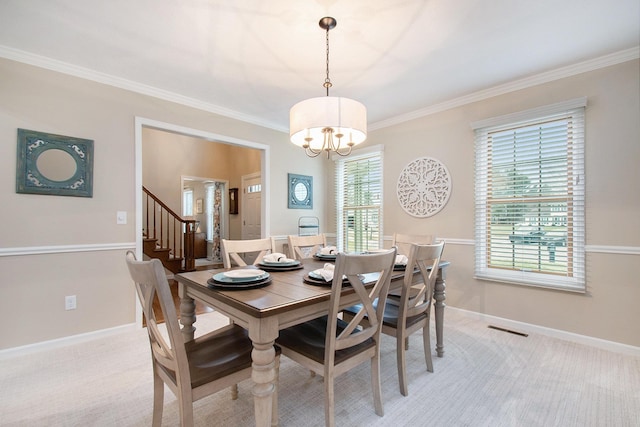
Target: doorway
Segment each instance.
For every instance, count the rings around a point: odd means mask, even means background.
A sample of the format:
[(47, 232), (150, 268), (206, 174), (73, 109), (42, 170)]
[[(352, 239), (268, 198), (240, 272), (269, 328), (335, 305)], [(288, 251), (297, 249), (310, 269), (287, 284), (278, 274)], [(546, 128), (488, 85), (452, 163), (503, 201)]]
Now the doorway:
[[(163, 153), (163, 147), (172, 146), (172, 140), (175, 145), (180, 145), (177, 140), (184, 141), (185, 138), (192, 138), (226, 147), (233, 153), (233, 148), (247, 148), (259, 151), (259, 167), (262, 178), (261, 191), (261, 198), (259, 207), (260, 217), (260, 236), (270, 236), (269, 223), (270, 225), (269, 204), (270, 147), (267, 145), (209, 132), (145, 118), (135, 117), (135, 173), (136, 215), (135, 223), (136, 245), (136, 254), (139, 259), (143, 259), (142, 243), (143, 239), (143, 182), (154, 179), (161, 183), (158, 187), (158, 192), (173, 195), (168, 197), (176, 211), (181, 211), (182, 187), (179, 179), (175, 180), (170, 177), (166, 178), (167, 169), (176, 169), (176, 162), (184, 161), (182, 157), (173, 156), (169, 153)], [(160, 141), (147, 150), (143, 150), (143, 139), (146, 131), (153, 131), (160, 134)], [(142, 310), (136, 302), (136, 323), (142, 325)], [(185, 175), (206, 176), (210, 174), (186, 173), (178, 171), (178, 175)], [(163, 162), (168, 163), (169, 167), (163, 166)], [(134, 292), (131, 298), (137, 298)], [(146, 162), (148, 167), (142, 167)]]

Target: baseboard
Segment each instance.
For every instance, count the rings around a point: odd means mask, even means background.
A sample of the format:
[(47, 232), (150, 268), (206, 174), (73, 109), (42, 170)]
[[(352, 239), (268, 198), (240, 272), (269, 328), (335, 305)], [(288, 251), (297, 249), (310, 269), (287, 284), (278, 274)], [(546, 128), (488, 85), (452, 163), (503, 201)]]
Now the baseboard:
[(140, 328), (135, 323), (131, 323), (111, 328), (104, 329), (61, 338), (27, 345), (0, 350), (0, 360), (21, 356), (62, 347), (74, 344), (86, 342), (126, 332), (130, 332)]
[[(616, 342), (601, 339), (550, 328), (517, 321), (458, 308), (447, 305), (446, 310), (453, 310), (467, 317), (505, 328), (525, 332), (534, 333), (590, 346), (601, 349), (633, 356), (640, 357), (640, 347), (633, 346)], [(446, 313), (445, 315), (445, 326), (446, 324)]]

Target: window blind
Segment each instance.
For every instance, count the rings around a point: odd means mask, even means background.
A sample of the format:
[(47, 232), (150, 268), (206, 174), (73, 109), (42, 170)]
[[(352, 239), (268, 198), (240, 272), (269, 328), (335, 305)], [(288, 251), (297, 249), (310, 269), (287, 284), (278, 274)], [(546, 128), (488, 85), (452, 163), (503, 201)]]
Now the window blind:
[(476, 128), (475, 148), (476, 152), (476, 212), (476, 252), (475, 273), (478, 278), (579, 291), (585, 290), (585, 258), (584, 254), (585, 234), (584, 211), (584, 105), (576, 108), (550, 108), (548, 112), (537, 108), (527, 120), (522, 113), (518, 122), (505, 122), (496, 125)]
[(336, 212), (337, 244), (339, 250), (347, 252), (358, 252), (382, 248), (382, 222), (383, 190), (382, 162), (383, 158), (381, 150), (358, 155), (353, 153), (349, 157), (336, 159), (336, 174), (335, 178), (337, 206)]

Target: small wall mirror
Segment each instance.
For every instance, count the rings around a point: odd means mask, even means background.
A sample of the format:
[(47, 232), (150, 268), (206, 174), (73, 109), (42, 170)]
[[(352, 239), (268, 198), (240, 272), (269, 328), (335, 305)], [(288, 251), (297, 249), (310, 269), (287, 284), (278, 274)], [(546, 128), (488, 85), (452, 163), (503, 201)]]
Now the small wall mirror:
[(22, 129), (18, 129), (16, 187), (16, 193), (42, 194), (68, 196), (92, 197), (93, 149), (93, 141), (84, 139), (45, 133)]
[(288, 174), (288, 179), (289, 183), (288, 188), (288, 208), (293, 209), (312, 209), (313, 205), (312, 176), (292, 174)]

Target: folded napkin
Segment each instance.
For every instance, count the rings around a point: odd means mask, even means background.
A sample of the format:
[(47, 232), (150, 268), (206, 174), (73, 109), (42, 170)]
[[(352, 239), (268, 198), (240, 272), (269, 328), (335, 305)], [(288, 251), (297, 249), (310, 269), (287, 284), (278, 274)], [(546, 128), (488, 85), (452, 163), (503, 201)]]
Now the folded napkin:
[(321, 269), (314, 270), (314, 274), (315, 273), (323, 277), (324, 280), (328, 282), (333, 280), (334, 271), (335, 267), (333, 264), (329, 263), (325, 263), (323, 268)]
[(320, 249), (320, 254), (323, 255), (332, 255), (336, 254), (336, 250), (337, 250), (336, 246), (328, 246)]
[(407, 256), (400, 254), (401, 255), (397, 255), (395, 261), (395, 265), (406, 265), (408, 261), (408, 260)]
[(269, 262), (273, 263), (277, 262), (284, 263), (290, 262), (295, 260), (287, 258), (285, 254), (279, 253), (273, 253), (271, 254), (265, 255), (262, 260), (264, 262)]

